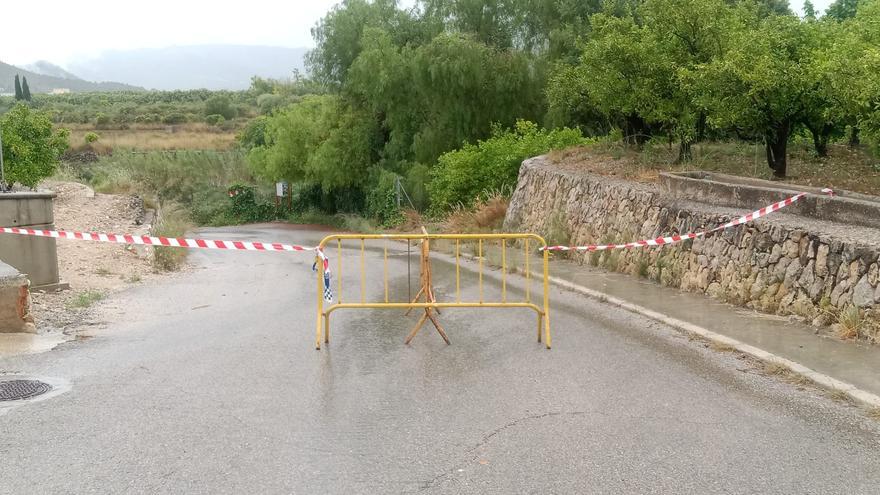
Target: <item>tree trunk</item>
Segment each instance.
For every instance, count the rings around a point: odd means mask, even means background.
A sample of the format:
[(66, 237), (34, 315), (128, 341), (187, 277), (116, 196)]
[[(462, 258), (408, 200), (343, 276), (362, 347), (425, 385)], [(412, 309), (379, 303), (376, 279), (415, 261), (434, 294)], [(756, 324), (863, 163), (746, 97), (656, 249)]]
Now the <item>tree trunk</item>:
[(679, 151), (679, 155), (676, 161), (677, 164), (688, 163), (692, 161), (692, 142), (687, 137), (682, 137), (680, 141)]
[(634, 113), (627, 116), (625, 120), (624, 139), (627, 144), (634, 144), (639, 147), (641, 146), (650, 139), (650, 129), (646, 122), (638, 115)]
[(701, 111), (698, 118), (696, 125), (696, 142), (702, 142), (705, 140), (705, 136), (707, 123), (707, 117), (706, 113)]
[(773, 171), (774, 177), (779, 178), (785, 178), (787, 170), (787, 144), (789, 139), (791, 128), (791, 121), (787, 119), (776, 124), (772, 130), (766, 135), (766, 149), (768, 165)]
[(850, 128), (850, 133), (848, 143), (849, 147), (857, 147), (860, 143), (860, 128), (854, 125)]
[(816, 127), (811, 125), (807, 125), (813, 139), (815, 152), (820, 157), (828, 157), (827, 146), (832, 129), (831, 125), (824, 124), (820, 127)]

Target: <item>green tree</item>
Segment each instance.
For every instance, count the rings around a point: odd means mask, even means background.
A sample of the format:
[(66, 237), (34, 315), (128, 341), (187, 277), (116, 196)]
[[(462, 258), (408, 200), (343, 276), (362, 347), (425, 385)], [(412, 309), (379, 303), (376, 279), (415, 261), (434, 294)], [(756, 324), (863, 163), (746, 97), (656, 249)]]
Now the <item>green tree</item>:
[(220, 94), (211, 97), (205, 101), (205, 106), (204, 111), (205, 115), (221, 115), (227, 120), (235, 118), (237, 113), (235, 108), (232, 106), (232, 102), (230, 97), (226, 95)]
[(68, 131), (65, 129), (55, 132), (48, 114), (34, 111), (24, 104), (19, 104), (0, 118), (0, 130), (2, 134), (3, 153), (7, 180), (10, 184), (18, 183), (32, 189), (43, 180), (54, 173), (61, 155), (68, 146)]
[(698, 103), (710, 110), (710, 118), (716, 125), (734, 128), (739, 132), (764, 139), (767, 162), (776, 177), (785, 177), (787, 169), (787, 144), (792, 133), (803, 117), (815, 84), (814, 74), (809, 70), (808, 62), (815, 49), (815, 39), (800, 20), (793, 16), (771, 16), (760, 20), (754, 29), (743, 29), (736, 35), (730, 48), (725, 54), (702, 67), (691, 76), (691, 82), (696, 88)]
[(858, 144), (860, 134), (865, 134), (869, 142), (873, 144), (875, 151), (880, 151), (880, 48), (880, 0), (865, 0), (860, 6), (855, 17), (840, 23), (832, 48), (828, 50), (827, 63), (823, 68), (833, 93), (838, 96), (838, 106), (834, 108), (851, 128), (850, 144)]
[(16, 74), (14, 80), (15, 96), (15, 100), (23, 100), (24, 98), (22, 91), (22, 89), (20, 79), (18, 74)]
[(804, 18), (808, 20), (817, 20), (817, 13), (814, 4), (809, 0), (805, 0), (803, 6)]
[(321, 185), (325, 191), (357, 185), (364, 185), (370, 166), (375, 158), (372, 154), (377, 136), (374, 121), (348, 106), (338, 96), (308, 96), (298, 103), (267, 118), (263, 138), (265, 145), (255, 147), (249, 152), (248, 159), (255, 173), (272, 181), (285, 180), (292, 182), (307, 182)]
[(433, 36), (426, 31), (427, 24), (420, 24), (411, 12), (398, 9), (396, 0), (344, 0), (336, 6), (312, 29), (312, 35), (316, 43), (316, 48), (307, 55), (306, 62), (311, 74), (317, 81), (338, 89), (346, 80), (349, 69), (362, 50), (361, 42), (364, 30), (370, 27), (383, 29), (390, 33), (395, 45), (420, 44)]
[(27, 101), (32, 101), (32, 97), (26, 77), (24, 77), (23, 76), (21, 85), (22, 95), (22, 99), (26, 100)]
[(855, 17), (859, 8), (860, 0), (835, 0), (826, 10), (825, 15), (830, 18), (836, 20), (841, 21)]

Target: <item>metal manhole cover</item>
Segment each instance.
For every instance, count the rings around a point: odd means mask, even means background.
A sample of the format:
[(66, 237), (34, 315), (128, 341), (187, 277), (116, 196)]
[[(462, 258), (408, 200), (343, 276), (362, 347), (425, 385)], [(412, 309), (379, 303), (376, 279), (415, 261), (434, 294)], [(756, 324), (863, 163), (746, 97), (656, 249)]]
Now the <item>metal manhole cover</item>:
[(53, 389), (49, 384), (35, 380), (10, 380), (8, 381), (0, 381), (0, 401), (9, 401), (26, 399), (41, 395)]

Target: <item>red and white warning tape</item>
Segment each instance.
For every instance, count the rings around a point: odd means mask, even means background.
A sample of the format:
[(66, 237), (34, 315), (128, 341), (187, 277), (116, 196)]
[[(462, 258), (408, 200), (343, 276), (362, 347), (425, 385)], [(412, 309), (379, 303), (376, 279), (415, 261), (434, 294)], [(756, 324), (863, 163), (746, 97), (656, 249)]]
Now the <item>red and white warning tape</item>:
[(260, 251), (316, 251), (318, 247), (308, 247), (296, 245), (273, 243), (196, 239), (144, 236), (66, 231), (43, 230), (9, 227), (0, 227), (0, 233), (4, 233), (75, 240), (81, 240), (122, 244), (209, 249)]
[(84, 232), (45, 230), (9, 227), (0, 227), (0, 233), (24, 235), (42, 237), (112, 243), (131, 245), (140, 245), (202, 249), (256, 251), (291, 251), (296, 252), (315, 251), (317, 258), (315, 268), (318, 260), (321, 262), (324, 282), (324, 296), (327, 301), (332, 301), (332, 290), (330, 286), (330, 267), (329, 260), (322, 250), (317, 247), (309, 247), (291, 244), (201, 239), (173, 238), (150, 236), (138, 236), (122, 234), (88, 233)]
[[(805, 197), (809, 193), (801, 193), (794, 196), (755, 211), (712, 229), (703, 231), (642, 240), (620, 244), (573, 246), (549, 246), (541, 250), (556, 251), (597, 251), (617, 249), (629, 249), (643, 247), (668, 245), (691, 239), (702, 237), (708, 234), (750, 222), (756, 219), (770, 214), (783, 208), (791, 205)], [(833, 196), (833, 190), (824, 187), (820, 192)]]

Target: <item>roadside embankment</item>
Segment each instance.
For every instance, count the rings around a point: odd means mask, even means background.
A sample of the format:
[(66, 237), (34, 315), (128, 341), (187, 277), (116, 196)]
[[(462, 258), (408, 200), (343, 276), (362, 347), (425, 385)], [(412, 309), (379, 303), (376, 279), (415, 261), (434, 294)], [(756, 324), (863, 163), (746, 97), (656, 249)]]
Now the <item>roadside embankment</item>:
[[(795, 315), (817, 326), (832, 325), (841, 336), (877, 340), (880, 317), (880, 268), (880, 230), (781, 212), (745, 225), (672, 246), (660, 248), (606, 251), (572, 254), (579, 261), (611, 270), (651, 279), (663, 285), (708, 295), (718, 300), (776, 315)], [(600, 243), (617, 243), (711, 228), (742, 215), (743, 211), (706, 203), (677, 199), (656, 184), (626, 181), (585, 172), (563, 162), (555, 163), (545, 156), (524, 161), (505, 221), (505, 229), (534, 231), (547, 236), (549, 242), (577, 245)], [(755, 204), (756, 209), (767, 205)]]

